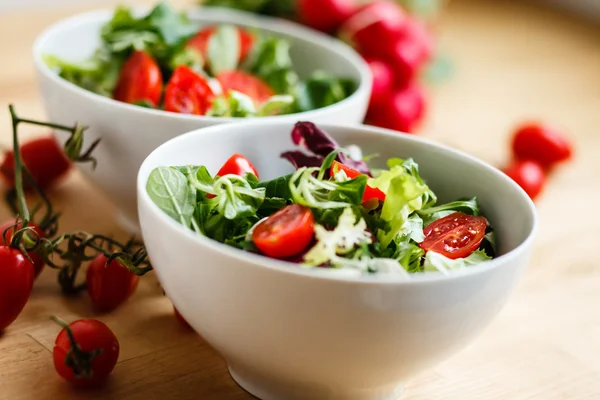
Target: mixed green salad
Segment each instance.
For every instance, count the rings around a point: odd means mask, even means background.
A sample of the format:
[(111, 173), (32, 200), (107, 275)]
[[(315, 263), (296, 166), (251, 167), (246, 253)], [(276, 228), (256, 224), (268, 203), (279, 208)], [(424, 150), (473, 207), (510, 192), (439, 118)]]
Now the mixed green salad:
[(291, 43), (282, 37), (229, 24), (217, 24), (200, 28), (189, 20), (185, 14), (176, 12), (166, 3), (160, 3), (146, 15), (137, 17), (126, 7), (117, 8), (111, 20), (101, 27), (101, 45), (91, 58), (78, 63), (63, 60), (53, 55), (44, 55), (46, 64), (63, 78), (89, 91), (127, 103), (179, 113), (226, 117), (251, 117), (287, 114), (308, 111), (332, 105), (350, 96), (356, 89), (356, 83), (351, 79), (333, 76), (324, 71), (316, 71), (306, 79), (300, 79), (290, 55)]
[(146, 189), (153, 202), (172, 218), (199, 234), (229, 245), (269, 257), (291, 261), (303, 266), (346, 270), (361, 274), (384, 273), (408, 275), (428, 271), (450, 272), (489, 260), (495, 256), (495, 243), (493, 230), (486, 218), (481, 216), (477, 198), (460, 200), (438, 205), (436, 196), (419, 175), (418, 166), (413, 159), (387, 159), (387, 169), (371, 169), (357, 153), (352, 156), (325, 132), (311, 122), (298, 122), (292, 130), (292, 142), (303, 147), (280, 154), (296, 168), (295, 172), (272, 180), (260, 181), (258, 173), (250, 160), (240, 154), (233, 154), (214, 176), (203, 166), (165, 166), (154, 169), (148, 179)]

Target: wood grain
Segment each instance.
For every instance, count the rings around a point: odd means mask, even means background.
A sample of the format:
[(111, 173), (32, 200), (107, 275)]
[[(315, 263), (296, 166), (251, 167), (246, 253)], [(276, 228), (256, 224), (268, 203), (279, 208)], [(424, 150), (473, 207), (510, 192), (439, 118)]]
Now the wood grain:
[[(403, 400), (448, 399), (519, 400), (600, 399), (600, 234), (597, 207), (600, 202), (600, 134), (600, 27), (519, 1), (451, 1), (440, 25), (441, 49), (453, 58), (455, 72), (450, 81), (432, 89), (429, 116), (421, 134), (472, 153), (498, 166), (508, 161), (507, 141), (512, 128), (523, 119), (544, 119), (567, 128), (576, 144), (576, 159), (554, 172), (538, 205), (541, 227), (532, 263), (506, 308), (483, 335), (467, 349), (409, 384)], [(144, 278), (132, 300), (110, 315), (93, 315), (86, 297), (67, 299), (58, 294), (55, 272), (47, 269), (36, 283), (32, 297), (20, 318), (0, 338), (0, 400), (61, 399), (251, 399), (231, 380), (220, 357), (197, 336), (179, 326), (153, 275)], [(77, 7), (0, 14), (0, 144), (7, 145), (10, 139), (7, 103), (14, 103), (22, 115), (41, 118), (45, 117), (36, 90), (30, 51), (35, 36), (45, 27), (60, 18), (93, 7), (90, 3)], [(93, 316), (110, 324), (122, 343), (120, 362), (107, 386), (98, 392), (77, 393), (59, 379), (53, 370), (51, 351), (58, 328), (47, 319), (53, 313), (68, 320)], [(50, 195), (58, 208), (64, 212), (62, 227), (65, 231), (80, 229), (126, 237), (112, 219), (113, 205), (75, 172)], [(2, 207), (0, 217), (7, 218), (10, 212)], [(101, 4), (110, 7), (118, 2), (110, 0)], [(32, 129), (27, 135), (40, 134)]]

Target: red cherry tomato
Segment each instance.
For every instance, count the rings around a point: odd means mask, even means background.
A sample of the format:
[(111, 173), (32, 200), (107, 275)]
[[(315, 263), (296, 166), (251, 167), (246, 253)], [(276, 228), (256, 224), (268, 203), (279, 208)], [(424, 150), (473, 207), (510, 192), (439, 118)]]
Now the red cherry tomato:
[[(64, 177), (71, 167), (71, 162), (65, 154), (63, 149), (58, 142), (52, 135), (46, 137), (36, 138), (21, 145), (20, 149), (22, 158), (25, 165), (33, 178), (41, 189), (46, 189)], [(14, 187), (14, 154), (12, 150), (5, 153), (5, 157), (0, 167), (0, 173), (8, 186)], [(31, 185), (24, 180), (24, 186), (31, 189)]]
[(110, 264), (106, 265), (108, 258), (102, 254), (98, 254), (90, 263), (87, 270), (86, 285), (89, 294), (93, 305), (96, 310), (102, 312), (112, 311), (127, 300), (133, 293), (137, 286), (139, 276), (132, 273), (118, 261), (114, 260)]
[(545, 184), (546, 174), (542, 166), (540, 166), (537, 162), (530, 160), (524, 160), (522, 161), (518, 161), (513, 164), (504, 170), (505, 174), (515, 181), (530, 197), (531, 199), (535, 199), (542, 191)]
[[(208, 42), (216, 30), (216, 27), (212, 26), (200, 31), (188, 41), (187, 46), (193, 48), (199, 52), (205, 60), (207, 59), (208, 49)], [(239, 62), (244, 60), (250, 52), (255, 41), (254, 36), (243, 29), (238, 28), (240, 43), (240, 51)]]
[(394, 72), (391, 66), (386, 62), (382, 60), (374, 58), (365, 58), (371, 70), (373, 78), (371, 95), (369, 107), (372, 108), (389, 99), (389, 95), (391, 92), (394, 85)]
[(142, 51), (135, 51), (127, 60), (121, 69), (119, 79), (113, 94), (116, 100), (132, 104), (141, 101), (148, 101), (154, 106), (158, 105), (160, 101), (162, 90), (162, 74), (158, 65), (151, 56)]
[[(6, 241), (4, 241), (4, 236), (2, 236), (3, 243), (6, 245), (9, 245), (12, 239), (14, 231), (21, 229), (22, 224), (18, 223), (15, 230), (15, 220), (9, 220), (0, 225), (0, 235), (3, 235), (6, 230)], [(44, 267), (45, 263), (42, 257), (38, 254), (34, 252), (28, 252), (29, 256), (33, 262), (34, 272), (34, 279), (38, 277)], [(44, 237), (44, 233), (40, 227), (36, 223), (31, 222), (27, 225), (33, 228), (35, 232), (39, 235), (39, 239)]]
[(404, 38), (395, 42), (390, 51), (387, 58), (392, 66), (395, 73), (394, 79), (396, 87), (402, 87), (415, 79), (427, 60), (424, 56), (423, 49), (420, 44), (408, 38)]
[(454, 259), (466, 257), (478, 248), (485, 235), (487, 224), (486, 219), (482, 217), (474, 216), (459, 212), (456, 212), (437, 220), (425, 227), (424, 232), (425, 238), (419, 245), (422, 249), (439, 253), (449, 258)]
[(30, 296), (34, 280), (34, 271), (32, 263), (22, 254), (20, 250), (5, 246), (0, 246), (0, 332), (8, 327), (19, 315), (26, 304)]
[[(352, 168), (337, 161), (334, 161), (330, 169), (330, 175), (332, 176), (341, 170), (344, 171), (347, 177), (352, 179), (357, 177), (362, 174), (362, 173)], [(363, 203), (368, 201), (372, 199), (377, 199), (381, 201), (385, 201), (385, 194), (380, 189), (373, 187), (369, 186), (369, 182), (368, 182), (362, 199)]]
[(187, 66), (178, 66), (175, 70), (166, 88), (164, 102), (165, 110), (178, 113), (201, 115), (205, 114), (212, 103), (214, 97), (214, 93), (206, 80)]
[(425, 96), (423, 90), (414, 82), (404, 88), (393, 92), (389, 96), (388, 101), (383, 102), (377, 107), (370, 109), (367, 118), (367, 122), (372, 125), (395, 130), (407, 133), (414, 133), (424, 116), (425, 110)]
[(218, 176), (222, 176), (230, 174), (241, 176), (243, 176), (247, 173), (252, 173), (258, 178), (258, 173), (256, 169), (252, 163), (248, 159), (242, 155), (236, 153), (231, 156), (224, 164), (221, 168), (216, 175)]
[(234, 90), (245, 94), (254, 100), (254, 103), (261, 104), (268, 100), (270, 97), (275, 95), (275, 92), (263, 81), (257, 77), (242, 71), (228, 71), (220, 74), (216, 77), (222, 87), (224, 93), (230, 90)]
[(73, 346), (65, 329), (61, 330), (56, 339), (53, 351), (53, 359), (56, 370), (61, 377), (79, 387), (91, 387), (96, 386), (105, 381), (116, 365), (119, 355), (120, 348), (118, 340), (110, 328), (100, 321), (92, 319), (81, 319), (68, 325), (81, 352), (89, 353), (97, 350), (101, 350), (100, 354), (87, 363), (84, 357), (77, 359), (82, 361), (80, 371), (75, 371), (72, 366), (74, 357), (78, 357), (79, 353), (73, 350)]
[(175, 307), (174, 308), (174, 313), (177, 319), (183, 327), (187, 328), (188, 329), (192, 329), (188, 322), (187, 322)]
[(361, 8), (344, 23), (341, 29), (341, 36), (352, 43), (362, 55), (373, 57), (387, 57), (390, 50), (390, 45), (403, 36), (406, 22), (410, 19), (400, 5), (393, 1), (387, 1), (377, 0), (367, 4)]
[(357, 11), (357, 5), (355, 0), (297, 0), (296, 6), (300, 21), (304, 24), (314, 29), (326, 32), (332, 32), (338, 28), (351, 16)]
[(296, 204), (291, 204), (281, 209), (273, 214), (255, 227), (252, 233), (252, 239), (257, 248), (264, 254), (269, 257), (283, 259), (294, 256), (302, 252), (311, 242), (314, 235), (314, 219), (311, 211), (309, 208)]
[(556, 164), (571, 159), (572, 151), (571, 145), (567, 140), (562, 132), (548, 125), (542, 124), (528, 124), (522, 126), (517, 129), (514, 135), (512, 145), (514, 155), (519, 159), (528, 159), (536, 161), (544, 167), (550, 167)]

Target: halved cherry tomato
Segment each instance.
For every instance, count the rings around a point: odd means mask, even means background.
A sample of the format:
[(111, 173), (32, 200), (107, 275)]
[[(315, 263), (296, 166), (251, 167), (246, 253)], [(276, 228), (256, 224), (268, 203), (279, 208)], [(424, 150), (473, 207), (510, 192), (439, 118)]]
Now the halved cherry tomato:
[[(216, 30), (216, 27), (212, 26), (200, 31), (188, 41), (187, 46), (194, 48), (202, 55), (204, 59), (207, 59), (208, 49), (208, 42)], [(240, 43), (240, 51), (239, 62), (244, 60), (250, 52), (254, 43), (254, 37), (245, 30), (238, 27)]]
[(151, 56), (142, 51), (135, 51), (128, 59), (123, 66), (113, 95), (116, 100), (128, 103), (135, 103), (141, 101), (147, 101), (156, 106), (159, 104), (162, 90), (162, 74), (158, 65)]
[(113, 310), (123, 303), (132, 295), (136, 288), (139, 280), (139, 276), (134, 274), (119, 262), (115, 260), (107, 265), (108, 258), (102, 254), (98, 254), (91, 262), (87, 270), (86, 283), (87, 290), (90, 296), (94, 308), (98, 311), (104, 312)]
[[(54, 136), (46, 136), (33, 139), (24, 143), (20, 147), (21, 155), (24, 164), (33, 178), (41, 189), (46, 189), (63, 177), (70, 169), (72, 164), (65, 154), (63, 149)], [(0, 167), (0, 173), (9, 187), (14, 187), (14, 153), (12, 150), (5, 153), (5, 157)], [(24, 183), (26, 188), (30, 189), (31, 185), (25, 179)]]
[(512, 146), (514, 154), (517, 158), (523, 160), (527, 159), (536, 161), (544, 167), (550, 167), (558, 163), (568, 160), (571, 156), (572, 151), (571, 146), (563, 133), (551, 126), (543, 124), (532, 123), (519, 127), (516, 131), (513, 138)]
[(419, 245), (422, 249), (439, 253), (449, 258), (454, 259), (466, 257), (478, 248), (485, 235), (485, 231), (487, 226), (487, 222), (485, 218), (477, 216), (473, 216), (460, 212), (456, 212), (439, 219), (428, 225), (424, 230), (425, 239)]
[(214, 97), (214, 93), (206, 80), (187, 66), (178, 66), (175, 70), (166, 88), (164, 104), (166, 111), (188, 114), (204, 115), (212, 103)]
[(231, 89), (245, 94), (254, 100), (255, 103), (262, 104), (276, 93), (263, 81), (259, 78), (243, 71), (228, 71), (220, 74), (216, 77), (223, 89), (224, 94)]
[[(351, 179), (355, 178), (362, 174), (362, 173), (352, 168), (337, 161), (334, 161), (331, 167), (330, 172), (331, 177), (341, 170), (345, 172), (346, 176)], [(363, 203), (368, 201), (372, 199), (377, 199), (381, 201), (385, 201), (385, 193), (379, 189), (371, 186), (367, 183), (364, 194), (362, 199)]]
[(314, 219), (311, 210), (307, 207), (296, 204), (291, 204), (281, 209), (273, 214), (255, 227), (252, 233), (252, 239), (257, 248), (264, 254), (272, 258), (285, 259), (296, 255), (302, 252), (311, 242), (314, 235)]
[(240, 154), (236, 153), (231, 156), (224, 164), (221, 168), (216, 175), (221, 176), (232, 174), (240, 176), (243, 176), (247, 173), (253, 173), (258, 179), (258, 172), (254, 166), (247, 158)]
[[(6, 245), (8, 245), (12, 239), (15, 228), (15, 220), (8, 220), (1, 225), (0, 226), (0, 235), (2, 235), (2, 242)], [(34, 270), (34, 279), (38, 277), (44, 267), (45, 263), (42, 256), (34, 252), (28, 252), (29, 256), (33, 262)], [(36, 224), (31, 222), (27, 225), (30, 227), (37, 233), (40, 239), (43, 238), (44, 234), (43, 230)], [(19, 222), (16, 227), (16, 231), (20, 229), (22, 224)], [(9, 229), (6, 233), (6, 241), (4, 241), (4, 232)]]
[[(53, 358), (55, 369), (62, 378), (80, 387), (93, 387), (99, 385), (107, 378), (114, 368), (119, 357), (120, 347), (118, 340), (109, 327), (102, 322), (94, 319), (82, 319), (70, 323), (67, 328), (71, 330), (78, 349), (74, 350), (74, 346), (70, 339), (66, 329), (62, 329), (56, 338), (53, 350)], [(90, 355), (97, 351), (100, 351), (94, 358), (90, 359)]]
[(18, 317), (26, 304), (30, 296), (34, 279), (33, 264), (17, 249), (2, 245), (0, 248), (0, 332), (7, 327)]
[(513, 164), (504, 170), (505, 174), (515, 181), (529, 196), (533, 200), (541, 193), (545, 184), (546, 174), (542, 166), (536, 162), (531, 160), (525, 160), (521, 161), (518, 161)]

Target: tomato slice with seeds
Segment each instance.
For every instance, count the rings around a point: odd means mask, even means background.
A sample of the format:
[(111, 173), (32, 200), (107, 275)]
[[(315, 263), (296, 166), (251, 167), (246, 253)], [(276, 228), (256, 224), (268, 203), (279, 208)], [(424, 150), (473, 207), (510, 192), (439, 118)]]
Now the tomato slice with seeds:
[[(355, 178), (363, 174), (362, 173), (352, 168), (337, 161), (334, 161), (331, 167), (330, 172), (331, 177), (341, 170), (345, 172), (346, 176), (351, 179)], [(368, 182), (365, 188), (365, 191), (363, 197), (363, 203), (373, 199), (376, 199), (381, 201), (385, 201), (385, 193), (379, 189), (374, 187), (369, 186)]]
[(456, 212), (439, 219), (428, 225), (424, 230), (425, 239), (418, 245), (426, 251), (433, 251), (441, 254), (450, 259), (454, 259), (466, 257), (478, 248), (485, 235), (485, 231), (487, 226), (487, 222), (485, 218), (477, 216), (473, 216), (460, 212)]
[(258, 77), (242, 71), (228, 71), (218, 74), (216, 78), (220, 83), (225, 94), (230, 90), (234, 90), (245, 94), (254, 100), (255, 103), (259, 104), (263, 103), (276, 94), (267, 84)]
[(188, 114), (204, 115), (210, 107), (215, 96), (211, 88), (206, 80), (187, 66), (178, 66), (175, 70), (166, 88), (164, 106), (166, 111)]
[(137, 102), (148, 101), (154, 106), (158, 106), (162, 92), (162, 74), (158, 65), (151, 56), (142, 51), (136, 51), (127, 59), (120, 72), (119, 79), (113, 94), (116, 100), (132, 104)]
[[(211, 26), (200, 31), (188, 41), (187, 46), (193, 48), (199, 52), (205, 60), (207, 59), (208, 49), (208, 43), (211, 37), (215, 32), (217, 28), (213, 26)], [(238, 27), (240, 46), (239, 62), (243, 61), (247, 57), (251, 50), (254, 43), (254, 36), (243, 29)]]
[(289, 258), (299, 254), (308, 247), (311, 242), (314, 235), (314, 219), (311, 210), (307, 207), (296, 204), (291, 204), (281, 209), (273, 214), (255, 227), (252, 233), (252, 239), (257, 248), (265, 255), (273, 258), (282, 259)]

